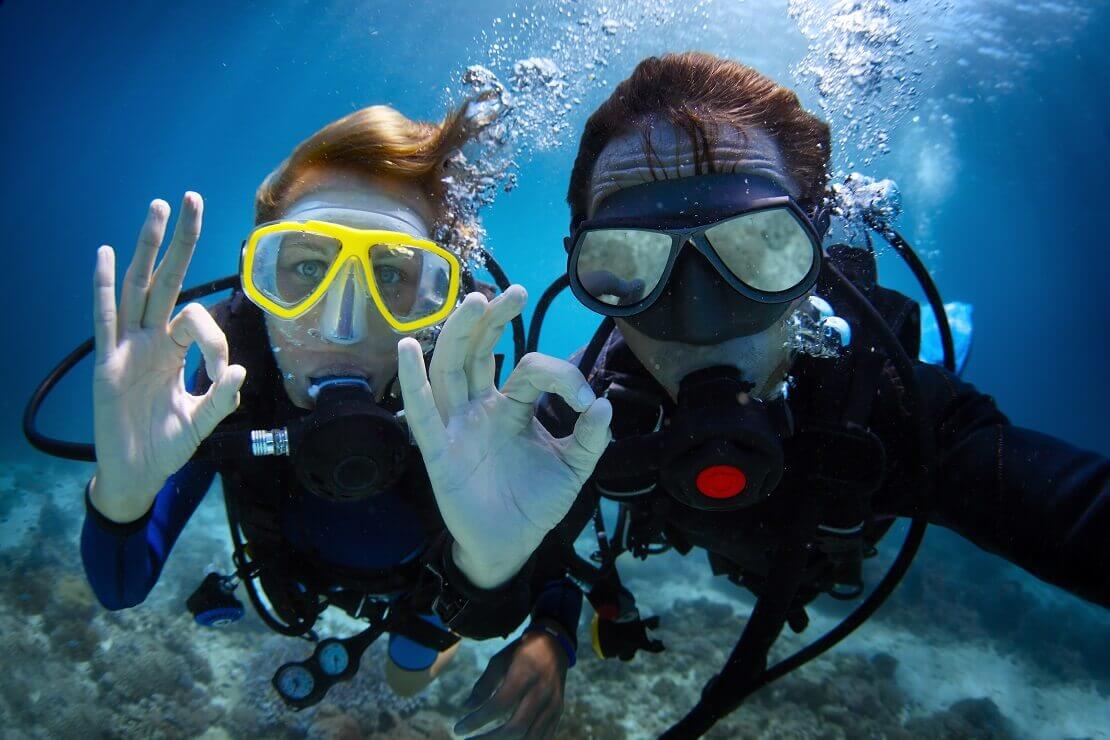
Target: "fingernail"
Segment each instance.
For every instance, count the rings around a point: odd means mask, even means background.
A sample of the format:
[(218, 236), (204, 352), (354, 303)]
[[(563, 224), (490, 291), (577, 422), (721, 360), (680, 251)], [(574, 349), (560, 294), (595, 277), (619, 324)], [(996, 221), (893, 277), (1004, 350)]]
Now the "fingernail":
[(578, 400), (583, 407), (588, 407), (593, 403), (596, 398), (594, 393), (589, 386), (582, 386), (578, 392), (577, 396)]

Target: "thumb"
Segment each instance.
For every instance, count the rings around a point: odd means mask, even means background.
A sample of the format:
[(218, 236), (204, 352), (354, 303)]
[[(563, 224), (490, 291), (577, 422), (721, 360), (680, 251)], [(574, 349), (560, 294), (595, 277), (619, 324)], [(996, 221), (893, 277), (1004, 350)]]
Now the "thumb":
[(206, 439), (224, 419), (238, 407), (240, 400), (239, 392), (246, 378), (246, 369), (240, 365), (227, 365), (217, 377), (196, 408), (193, 421), (201, 440)]

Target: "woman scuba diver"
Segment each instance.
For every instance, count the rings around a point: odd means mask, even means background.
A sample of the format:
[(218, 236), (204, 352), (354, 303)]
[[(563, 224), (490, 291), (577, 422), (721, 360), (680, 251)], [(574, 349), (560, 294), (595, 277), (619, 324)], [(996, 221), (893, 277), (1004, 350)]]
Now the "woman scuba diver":
[[(171, 212), (165, 201), (152, 201), (116, 303), (114, 250), (100, 247), (95, 270), (95, 475), (88, 484), (81, 552), (89, 582), (104, 607), (120, 610), (141, 603), (154, 586), (171, 549), (217, 473), (221, 476), (235, 551), (235, 575), (211, 574), (189, 603), (199, 622), (212, 623), (242, 615), (231, 592), (241, 581), (261, 617), (275, 630), (317, 642), (311, 658), (279, 668), (273, 684), (287, 705), (299, 709), (319, 702), (334, 683), (353, 676), (362, 652), (381, 633), (390, 632), (388, 680), (397, 693), (412, 694), (432, 680), (450, 658), (460, 635), (482, 638), (510, 633), (535, 605), (531, 627), (498, 658), (512, 678), (498, 688), (497, 697), (536, 738), (551, 734), (558, 719), (566, 670), (573, 662), (579, 597), (532, 556), (541, 538), (565, 515), (608, 441), (609, 402), (597, 399), (576, 368), (560, 360), (532, 354), (497, 389), (494, 345), (525, 304), (525, 291), (516, 285), (487, 301), (466, 266), (444, 235), (461, 228), (443, 189), (444, 162), (473, 132), (462, 110), (435, 124), (413, 122), (387, 106), (356, 110), (304, 140), (261, 184), (255, 202), (255, 227), (244, 242), (235, 292), (210, 312), (194, 302), (173, 314), (202, 227), (202, 199), (186, 192), (169, 246), (156, 266)], [(572, 434), (557, 440), (533, 420), (534, 403), (542, 392), (554, 392), (582, 414)], [(329, 604), (371, 624), (353, 638), (318, 640), (312, 626)], [(184, 376), (186, 353), (195, 343), (204, 361), (190, 383)]]

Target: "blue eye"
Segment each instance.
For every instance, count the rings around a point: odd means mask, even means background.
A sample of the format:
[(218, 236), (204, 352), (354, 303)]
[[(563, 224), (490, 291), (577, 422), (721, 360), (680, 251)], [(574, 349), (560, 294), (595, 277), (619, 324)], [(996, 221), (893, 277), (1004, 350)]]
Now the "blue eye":
[(382, 266), (377, 268), (377, 279), (380, 285), (396, 285), (404, 281), (404, 273), (400, 270), (394, 267), (386, 266)]
[(300, 277), (308, 281), (319, 282), (323, 277), (326, 271), (326, 266), (324, 262), (317, 260), (308, 260), (297, 263), (293, 268), (295, 273)]

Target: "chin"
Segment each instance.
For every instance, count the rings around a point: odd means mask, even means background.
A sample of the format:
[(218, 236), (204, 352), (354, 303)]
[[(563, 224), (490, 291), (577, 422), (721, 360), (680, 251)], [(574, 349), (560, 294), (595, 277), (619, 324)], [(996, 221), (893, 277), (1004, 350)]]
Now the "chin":
[(622, 332), (632, 350), (656, 380), (675, 396), (682, 379), (693, 372), (717, 366), (734, 367), (741, 371), (744, 378), (755, 386), (757, 399), (776, 395), (790, 360), (790, 351), (784, 345), (784, 326), (779, 323), (760, 333), (738, 337), (710, 345), (702, 345), (651, 339), (620, 321)]
[(306, 377), (304, 380), (299, 378), (291, 381), (287, 379), (284, 382), (285, 391), (290, 400), (296, 407), (304, 409), (312, 409), (315, 404), (313, 400), (308, 394), (308, 388), (309, 382)]

